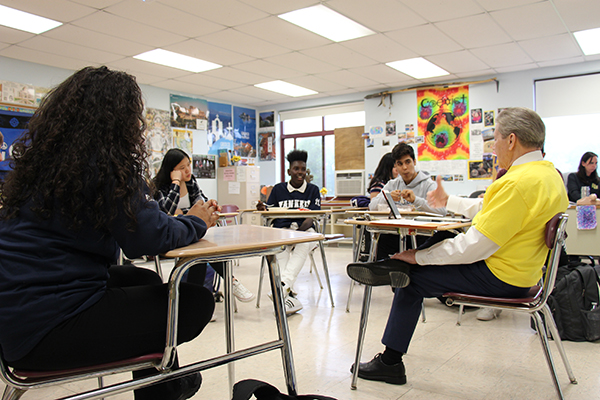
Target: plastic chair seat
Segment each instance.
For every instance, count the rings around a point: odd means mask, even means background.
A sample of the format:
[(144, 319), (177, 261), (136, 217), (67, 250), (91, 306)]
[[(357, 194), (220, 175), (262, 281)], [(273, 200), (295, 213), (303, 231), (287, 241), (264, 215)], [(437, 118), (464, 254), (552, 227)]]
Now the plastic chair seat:
[(458, 300), (475, 302), (480, 303), (486, 303), (491, 307), (497, 305), (497, 306), (508, 305), (518, 305), (527, 306), (537, 301), (540, 297), (542, 293), (542, 286), (536, 285), (529, 289), (527, 297), (521, 298), (490, 297), (467, 294), (450, 292), (443, 295), (451, 301)]

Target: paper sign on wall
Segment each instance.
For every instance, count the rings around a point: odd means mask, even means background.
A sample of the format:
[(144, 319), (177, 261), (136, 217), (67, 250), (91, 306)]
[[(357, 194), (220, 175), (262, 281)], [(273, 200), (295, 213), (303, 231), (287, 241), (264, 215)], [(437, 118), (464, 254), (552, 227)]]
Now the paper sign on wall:
[(225, 168), (223, 172), (223, 180), (226, 181), (235, 181), (235, 168)]

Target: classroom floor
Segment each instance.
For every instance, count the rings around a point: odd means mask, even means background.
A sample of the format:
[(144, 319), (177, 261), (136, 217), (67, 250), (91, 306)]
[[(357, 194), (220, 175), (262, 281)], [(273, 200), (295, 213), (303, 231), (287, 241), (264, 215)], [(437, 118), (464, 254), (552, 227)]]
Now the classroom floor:
[[(314, 273), (310, 274), (308, 261), (294, 286), (305, 308), (289, 319), (299, 394), (323, 394), (339, 399), (401, 399), (454, 400), (458, 399), (491, 400), (521, 399), (542, 400), (557, 398), (538, 338), (529, 326), (529, 316), (505, 311), (498, 319), (486, 322), (475, 319), (476, 311), (468, 310), (462, 319), (462, 326), (456, 326), (457, 307), (448, 308), (436, 299), (425, 299), (427, 322), (418, 324), (409, 352), (404, 358), (409, 383), (402, 386), (359, 380), (357, 390), (350, 390), (351, 373), (349, 369), (353, 361), (356, 344), (363, 287), (355, 286), (350, 312), (345, 312), (350, 282), (344, 269), (351, 260), (351, 247), (341, 246), (326, 248), (336, 307), (332, 309), (326, 289), (320, 290)], [(579, 384), (570, 384), (555, 345), (551, 345), (560, 382), (566, 399), (600, 399), (600, 341), (579, 343), (565, 341), (564, 346)], [(235, 316), (235, 344), (238, 349), (277, 338), (272, 305), (263, 289), (260, 309), (254, 303), (238, 303), (238, 312)], [(223, 303), (217, 303), (215, 322), (210, 323), (198, 338), (179, 347), (181, 365), (221, 354), (225, 351)], [(378, 287), (373, 290), (371, 309), (362, 361), (367, 361), (383, 349), (380, 339), (388, 315), (392, 294), (389, 287)], [(236, 381), (249, 378), (267, 381), (283, 391), (285, 387), (279, 350), (236, 362)], [(227, 366), (203, 371), (203, 385), (192, 399), (229, 400)], [(260, 258), (241, 259), (234, 271), (235, 276), (251, 290), (257, 293)], [(84, 388), (94, 388), (95, 382), (89, 381), (29, 392), (22, 399), (54, 399)], [(131, 392), (109, 398), (118, 400), (133, 399)], [(172, 264), (164, 261), (163, 268), (167, 273)], [(109, 379), (128, 378), (123, 374)]]

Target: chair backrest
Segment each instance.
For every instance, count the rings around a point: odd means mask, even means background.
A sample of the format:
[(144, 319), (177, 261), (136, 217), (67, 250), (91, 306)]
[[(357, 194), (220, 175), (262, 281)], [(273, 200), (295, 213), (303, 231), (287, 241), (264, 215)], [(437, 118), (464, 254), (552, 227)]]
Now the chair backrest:
[(227, 204), (229, 205), (221, 205), (222, 212), (225, 213), (237, 212), (239, 211), (239, 207), (237, 205), (233, 205)]
[(469, 198), (478, 198), (480, 194), (486, 193), (485, 192), (485, 190), (479, 190), (472, 192), (469, 196)]
[(568, 218), (568, 214), (564, 213), (558, 213), (546, 224), (545, 235), (546, 246), (550, 249), (550, 257), (549, 257), (541, 295), (538, 301), (540, 305), (540, 308), (545, 304), (550, 294), (554, 288), (562, 246), (563, 248), (565, 241), (565, 234)]

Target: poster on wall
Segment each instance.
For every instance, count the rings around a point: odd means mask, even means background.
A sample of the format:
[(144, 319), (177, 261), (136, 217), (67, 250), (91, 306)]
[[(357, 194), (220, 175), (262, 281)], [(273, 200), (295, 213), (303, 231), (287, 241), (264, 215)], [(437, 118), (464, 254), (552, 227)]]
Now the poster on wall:
[(259, 161), (271, 161), (276, 160), (276, 146), (275, 139), (276, 141), (275, 126), (275, 112), (273, 111), (259, 113), (258, 145), (259, 157)]
[(196, 178), (203, 179), (216, 179), (216, 155), (192, 155), (193, 169), (193, 173)]
[(208, 102), (208, 129), (207, 134), (208, 154), (219, 155), (220, 150), (233, 150), (233, 137), (232, 114), (232, 105), (213, 102)]
[(392, 136), (396, 135), (396, 121), (386, 121), (386, 136)]
[(207, 121), (208, 103), (206, 100), (178, 95), (170, 94), (171, 120), (171, 126), (175, 128), (184, 128), (191, 129), (206, 130), (207, 126)]
[(424, 142), (418, 146), (418, 161), (443, 160), (457, 160), (469, 158), (469, 106), (468, 85), (453, 88), (417, 90), (418, 124), (418, 134), (424, 136)]
[(4, 142), (0, 150), (0, 176), (4, 176), (11, 168), (9, 164), (12, 160), (12, 146), (14, 142), (26, 129), (27, 125), (35, 110), (32, 108), (0, 105), (0, 132), (4, 137)]
[(234, 121), (234, 154), (243, 157), (257, 157), (256, 144), (256, 110), (235, 106), (233, 107)]
[(147, 128), (145, 133), (146, 137), (145, 142), (149, 155), (149, 173), (151, 177), (155, 176), (159, 169), (165, 154), (172, 146), (173, 140), (170, 128), (170, 120), (169, 111), (150, 108), (146, 108), (146, 120)]
[(193, 133), (191, 130), (179, 129), (173, 129), (173, 147), (181, 149), (185, 152), (190, 156), (193, 154)]
[(493, 171), (493, 162), (491, 154), (485, 154), (483, 160), (469, 161), (469, 179), (474, 180), (491, 179)]
[(475, 109), (471, 109), (471, 124), (477, 124), (482, 123), (482, 110), (481, 108), (477, 108)]

